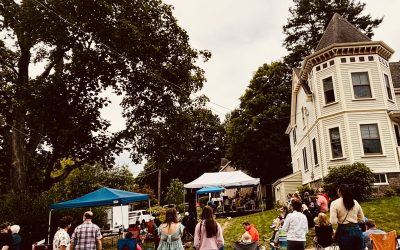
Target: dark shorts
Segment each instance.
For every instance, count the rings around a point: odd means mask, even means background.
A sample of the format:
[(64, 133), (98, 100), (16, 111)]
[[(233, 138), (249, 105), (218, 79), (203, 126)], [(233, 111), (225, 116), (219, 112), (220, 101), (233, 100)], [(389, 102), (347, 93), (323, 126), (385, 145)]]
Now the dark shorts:
[(307, 242), (303, 241), (294, 241), (288, 240), (287, 243), (287, 250), (304, 250), (305, 248), (305, 243)]

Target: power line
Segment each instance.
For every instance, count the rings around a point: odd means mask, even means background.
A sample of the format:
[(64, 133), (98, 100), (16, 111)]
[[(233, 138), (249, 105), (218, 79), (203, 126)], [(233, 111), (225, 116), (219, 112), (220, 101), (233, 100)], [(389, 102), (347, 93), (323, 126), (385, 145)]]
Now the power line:
[[(38, 0), (32, 0), (54, 14), (64, 22), (75, 28), (79, 31), (87, 35), (90, 35), (90, 33), (86, 31), (74, 24), (69, 21), (65, 18), (63, 17), (55, 11)], [(154, 72), (147, 71), (147, 73), (156, 79), (161, 80), (168, 84), (172, 87), (184, 94), (191, 94), (195, 96), (196, 97), (200, 97), (200, 96), (196, 94), (184, 89), (180, 86), (168, 80), (153, 73)], [(100, 41), (98, 43), (117, 55), (129, 61), (129, 58), (128, 58), (114, 49)], [(230, 111), (233, 110), (224, 106), (214, 102), (210, 101), (208, 102), (227, 110)], [(223, 115), (225, 115), (221, 112), (217, 111), (209, 106), (207, 107), (214, 111)]]

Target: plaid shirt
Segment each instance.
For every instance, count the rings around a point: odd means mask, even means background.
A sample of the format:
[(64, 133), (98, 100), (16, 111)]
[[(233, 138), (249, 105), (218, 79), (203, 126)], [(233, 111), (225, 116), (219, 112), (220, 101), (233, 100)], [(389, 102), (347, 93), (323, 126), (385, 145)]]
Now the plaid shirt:
[(97, 225), (89, 221), (85, 221), (75, 229), (71, 239), (74, 244), (74, 249), (79, 250), (96, 250), (96, 241), (102, 238), (101, 234), (100, 229)]

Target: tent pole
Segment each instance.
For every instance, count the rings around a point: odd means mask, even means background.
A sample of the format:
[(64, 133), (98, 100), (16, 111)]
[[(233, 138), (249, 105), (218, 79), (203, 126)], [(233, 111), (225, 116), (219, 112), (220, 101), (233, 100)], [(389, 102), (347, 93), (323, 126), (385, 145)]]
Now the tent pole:
[(260, 201), (261, 205), (261, 209), (263, 212), (263, 207), (264, 209), (263, 204), (264, 206), (263, 200), (261, 188), (261, 183), (259, 183), (258, 187), (260, 200), (261, 202)]
[(51, 216), (53, 209), (50, 209), (49, 215), (48, 230), (48, 239), (47, 243), (50, 244), (50, 238), (51, 224)]
[(149, 211), (151, 215), (151, 207), (150, 198), (148, 201)]
[(123, 209), (123, 205), (121, 202), (121, 221), (123, 232), (124, 230), (124, 222)]
[(183, 188), (183, 212), (185, 213), (186, 212), (185, 209), (185, 188)]

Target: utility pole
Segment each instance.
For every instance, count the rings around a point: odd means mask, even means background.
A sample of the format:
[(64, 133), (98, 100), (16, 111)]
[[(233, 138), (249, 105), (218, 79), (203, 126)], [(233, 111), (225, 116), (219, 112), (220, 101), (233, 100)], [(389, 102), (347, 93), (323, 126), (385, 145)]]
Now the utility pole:
[(161, 203), (161, 169), (159, 169), (158, 172), (158, 204), (160, 207)]

